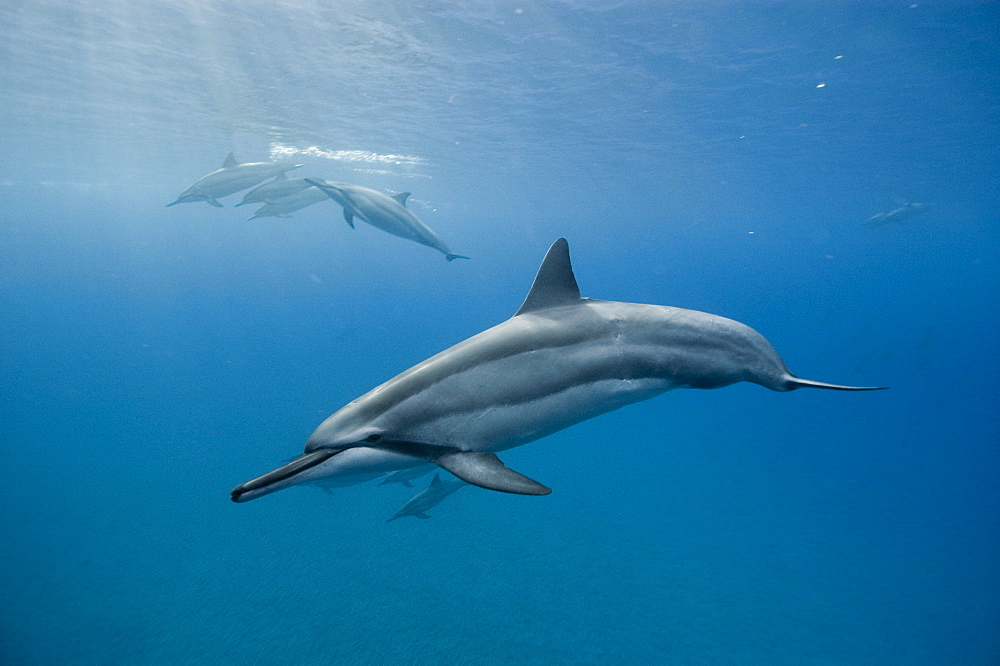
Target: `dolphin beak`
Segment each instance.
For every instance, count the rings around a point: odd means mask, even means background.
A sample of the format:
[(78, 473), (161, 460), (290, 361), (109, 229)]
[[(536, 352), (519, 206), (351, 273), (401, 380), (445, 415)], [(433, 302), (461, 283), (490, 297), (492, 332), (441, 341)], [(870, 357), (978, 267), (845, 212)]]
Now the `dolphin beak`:
[(320, 464), (340, 452), (340, 449), (320, 449), (305, 454), (293, 461), (283, 466), (238, 486), (231, 491), (231, 498), (233, 502), (245, 502), (281, 489), (292, 484), (282, 483), (297, 475)]

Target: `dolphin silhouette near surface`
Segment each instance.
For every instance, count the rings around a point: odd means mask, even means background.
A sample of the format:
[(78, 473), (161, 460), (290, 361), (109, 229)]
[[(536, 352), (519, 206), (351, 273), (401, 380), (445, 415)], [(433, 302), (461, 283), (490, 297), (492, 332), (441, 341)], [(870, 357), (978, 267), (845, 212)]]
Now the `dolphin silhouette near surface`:
[(309, 186), (304, 189), (280, 199), (266, 203), (257, 209), (248, 221), (264, 217), (274, 217), (285, 218), (290, 217), (292, 213), (320, 202), (328, 201), (327, 195), (315, 187)]
[(422, 244), (442, 252), (449, 262), (457, 258), (468, 259), (467, 257), (453, 253), (441, 237), (412, 213), (405, 205), (410, 193), (404, 192), (391, 197), (379, 191), (356, 185), (309, 178), (308, 182), (324, 191), (328, 196), (342, 206), (346, 222), (354, 229), (353, 217), (358, 217), (373, 226), (393, 235)]
[(256, 203), (266, 204), (273, 203), (295, 194), (312, 186), (303, 178), (288, 179), (283, 171), (271, 181), (258, 186), (246, 193), (240, 203), (235, 204), (236, 207)]
[(304, 166), (271, 162), (248, 163), (238, 164), (232, 152), (230, 152), (221, 168), (206, 175), (199, 179), (186, 190), (180, 194), (175, 201), (166, 205), (168, 207), (183, 203), (203, 201), (217, 207), (223, 206), (217, 199), (254, 186), (290, 170)]
[(363, 481), (392, 471), (432, 462), (470, 484), (498, 491), (531, 495), (547, 495), (551, 489), (506, 467), (495, 453), (535, 441), (574, 424), (677, 388), (714, 389), (746, 380), (779, 392), (811, 387), (859, 392), (881, 388), (836, 385), (795, 377), (766, 338), (746, 325), (715, 315), (673, 307), (581, 298), (571, 265), (567, 241), (561, 238), (551, 246), (520, 309), (508, 320), (473, 336), (421, 362), (351, 402), (326, 419), (308, 439), (302, 457), (235, 488), (231, 500), (241, 503), (299, 483), (321, 480), (343, 483)]

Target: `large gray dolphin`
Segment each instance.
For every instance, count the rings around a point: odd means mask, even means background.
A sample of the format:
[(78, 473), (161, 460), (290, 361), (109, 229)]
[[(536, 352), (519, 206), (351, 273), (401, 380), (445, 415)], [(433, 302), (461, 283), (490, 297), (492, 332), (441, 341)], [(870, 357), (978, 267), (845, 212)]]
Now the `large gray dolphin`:
[(572, 271), (567, 242), (560, 238), (549, 249), (525, 300), (513, 318), (469, 338), (420, 363), (344, 406), (322, 423), (308, 439), (303, 456), (232, 490), (232, 501), (243, 502), (296, 484), (325, 478), (357, 481), (429, 461), (469, 483), (493, 490), (532, 495), (548, 494), (550, 489), (506, 467), (495, 453), (526, 444), (588, 419), (676, 388), (718, 388), (746, 380), (780, 392), (806, 387), (858, 391), (880, 388), (834, 385), (795, 377), (765, 338), (744, 324), (711, 314), (678, 308), (582, 298)]
[(312, 186), (303, 178), (290, 179), (282, 172), (273, 180), (258, 186), (246, 193), (240, 203), (235, 204), (236, 207), (253, 203), (272, 203), (297, 193)]
[(296, 193), (274, 201), (266, 203), (255, 211), (248, 221), (263, 217), (290, 217), (291, 213), (320, 202), (329, 200), (327, 195), (318, 188), (308, 185), (306, 188)]
[(345, 220), (354, 229), (353, 217), (357, 217), (386, 232), (433, 248), (443, 253), (449, 262), (457, 258), (469, 259), (467, 257), (453, 253), (439, 235), (431, 229), (405, 207), (406, 199), (411, 195), (408, 191), (391, 197), (373, 189), (349, 184), (316, 179), (305, 179), (310, 183), (321, 189), (331, 198), (343, 207)]
[(221, 168), (199, 179), (167, 207), (182, 203), (204, 201), (216, 207), (223, 207), (217, 199), (254, 186), (268, 179), (304, 165), (296, 165), (270, 162), (248, 163), (238, 164), (231, 151)]
[(387, 522), (391, 522), (401, 517), (412, 516), (423, 519), (430, 519), (426, 512), (437, 505), (449, 496), (461, 488), (468, 487), (466, 482), (452, 475), (448, 475), (445, 480), (440, 479), (440, 474), (436, 473), (428, 487), (413, 497), (400, 508), (393, 517), (389, 518)]

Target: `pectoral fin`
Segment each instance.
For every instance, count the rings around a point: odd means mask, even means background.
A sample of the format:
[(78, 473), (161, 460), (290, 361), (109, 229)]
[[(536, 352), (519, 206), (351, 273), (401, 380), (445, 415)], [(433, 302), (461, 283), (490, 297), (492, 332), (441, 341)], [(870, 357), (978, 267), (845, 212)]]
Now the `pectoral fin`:
[(377, 449), (386, 450), (433, 462), (467, 483), (488, 489), (509, 493), (529, 495), (546, 495), (551, 493), (551, 489), (506, 467), (496, 455), (490, 452), (464, 451), (455, 447), (404, 441), (380, 440), (366, 440), (364, 446)]
[(356, 228), (353, 222), (353, 213), (345, 207), (343, 212), (345, 220), (352, 229)]
[(460, 452), (446, 453), (433, 460), (438, 465), (468, 483), (488, 489), (504, 492), (529, 495), (546, 495), (551, 493), (551, 489), (506, 467), (495, 454), (487, 452)]

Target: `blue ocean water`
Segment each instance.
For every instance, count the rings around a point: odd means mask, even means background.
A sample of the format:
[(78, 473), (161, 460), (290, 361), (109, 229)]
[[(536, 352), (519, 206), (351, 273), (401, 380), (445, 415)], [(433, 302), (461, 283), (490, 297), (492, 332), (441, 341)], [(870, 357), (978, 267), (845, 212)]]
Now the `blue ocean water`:
[[(1000, 662), (1000, 418), (998, 408), (999, 5), (992, 2), (712, 2), (559, 0), (488, 2), (110, 0), (99, 4), (17, 0), (0, 5), (0, 526), (0, 661), (7, 664), (364, 663), (990, 664)], [(893, 387), (880, 393), (773, 392), (745, 383), (717, 391), (676, 391), (601, 417), (504, 454), (505, 463), (555, 489), (542, 499), (467, 489), (432, 509), (433, 519), (385, 521), (417, 490), (371, 483), (332, 491), (300, 486), (243, 505), (229, 502), (229, 489), (298, 455), (310, 432), (335, 409), (415, 363), (510, 316), (520, 304), (548, 245), (567, 237), (582, 292), (593, 298), (684, 306), (737, 319), (763, 332), (799, 376), (830, 382)], [(165, 206), (232, 151), (241, 162), (294, 158), (302, 174), (412, 194), (409, 206), (469, 261), (456, 261), (363, 224), (351, 231), (331, 201), (282, 217), (246, 221), (253, 207)], [(882, 228), (862, 223), (904, 201), (933, 203), (928, 212)]]

